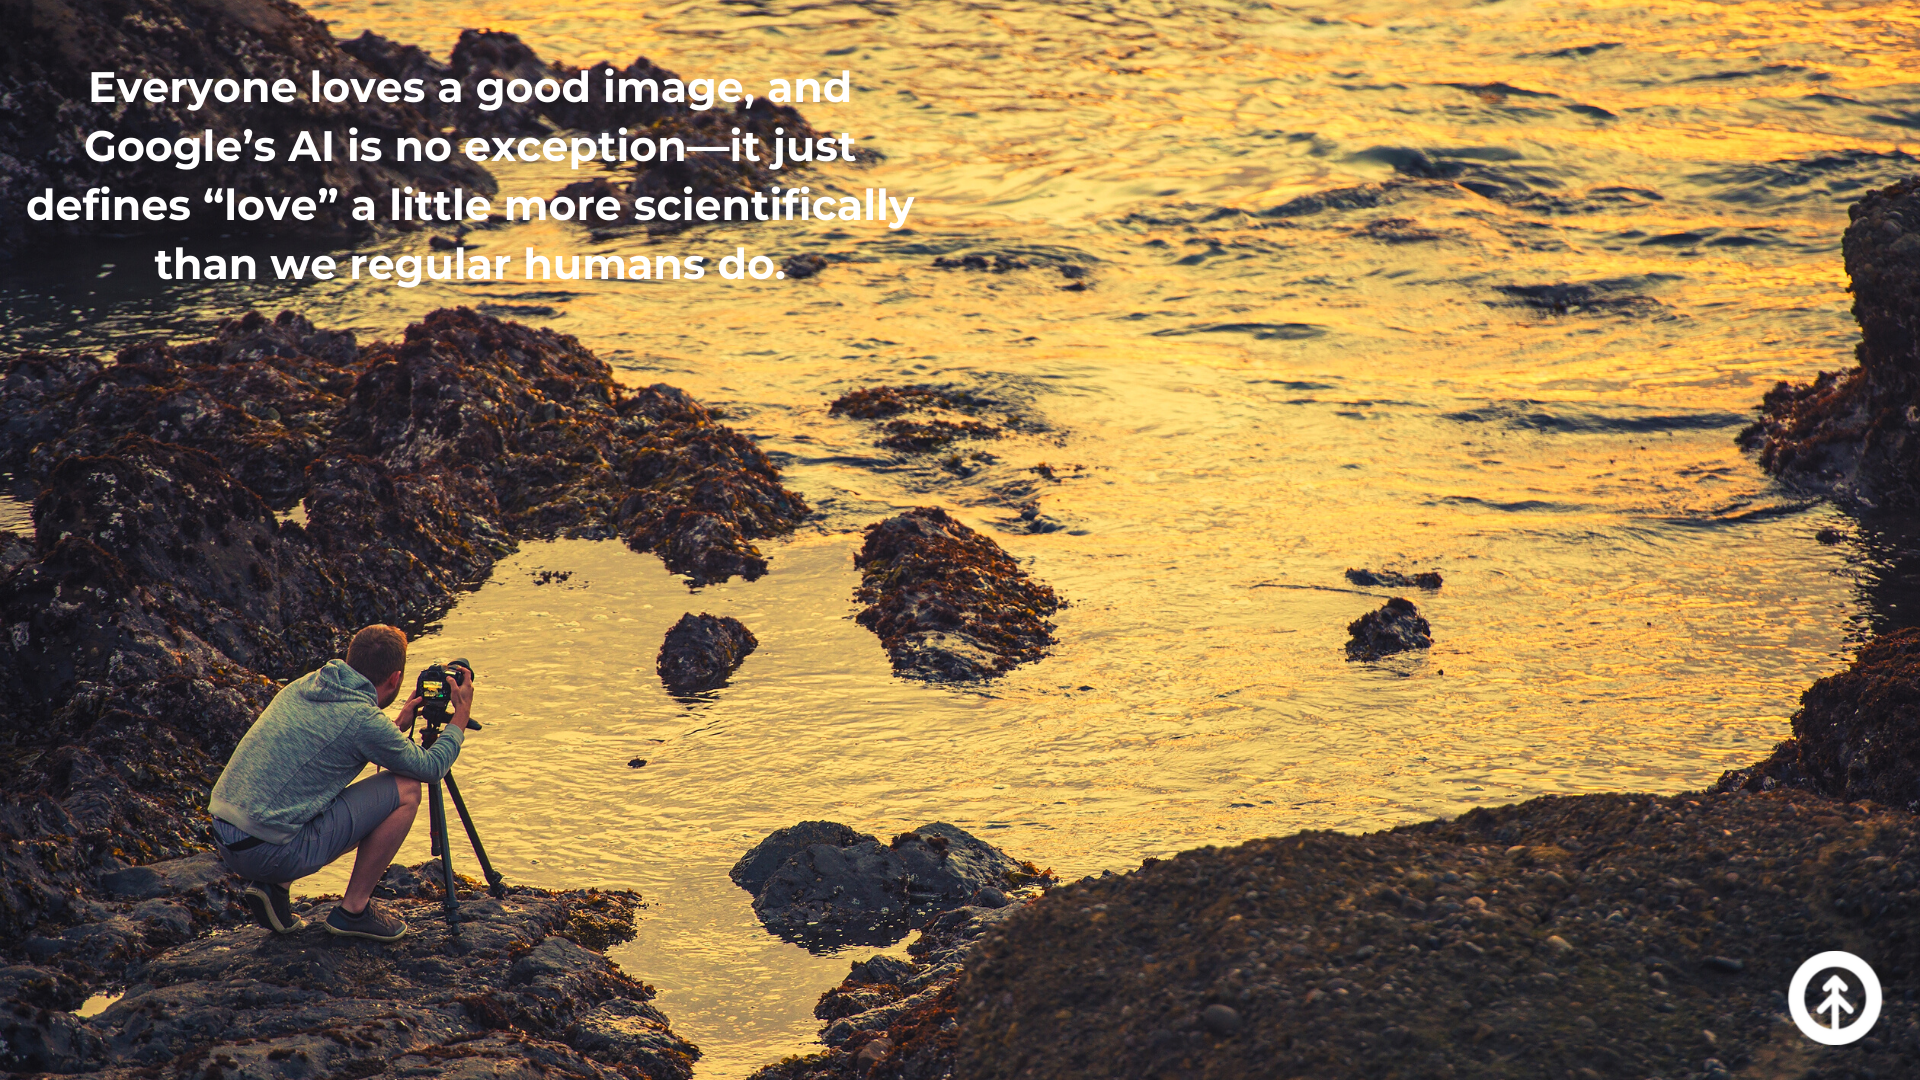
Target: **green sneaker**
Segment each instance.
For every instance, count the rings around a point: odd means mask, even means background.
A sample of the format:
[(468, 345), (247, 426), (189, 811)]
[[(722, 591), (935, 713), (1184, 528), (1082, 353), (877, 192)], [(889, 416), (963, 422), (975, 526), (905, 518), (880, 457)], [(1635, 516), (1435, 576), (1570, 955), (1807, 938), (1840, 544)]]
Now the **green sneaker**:
[(350, 914), (338, 904), (329, 914), (324, 925), (329, 933), (341, 936), (357, 937), (386, 942), (396, 941), (406, 934), (408, 927), (402, 920), (384, 910), (377, 901), (369, 900), (365, 910), (357, 915)]

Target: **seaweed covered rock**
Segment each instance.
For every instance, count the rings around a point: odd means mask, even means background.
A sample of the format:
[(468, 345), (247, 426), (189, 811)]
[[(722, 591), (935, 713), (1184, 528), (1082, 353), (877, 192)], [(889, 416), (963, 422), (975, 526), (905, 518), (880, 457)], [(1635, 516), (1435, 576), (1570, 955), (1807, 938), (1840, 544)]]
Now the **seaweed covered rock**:
[[(753, 907), (767, 929), (811, 948), (830, 948), (849, 943), (884, 944), (896, 941), (928, 914), (964, 905), (987, 889), (999, 896), (1040, 874), (951, 824), (933, 823), (899, 835), (889, 845), (831, 822), (810, 822), (774, 833), (735, 865), (734, 881), (756, 893)], [(767, 865), (784, 853), (785, 858), (768, 872)]]
[(1856, 369), (1821, 374), (1813, 383), (1797, 386), (1781, 382), (1765, 395), (1759, 420), (1741, 435), (1742, 443), (1757, 450), (1767, 471), (1795, 486), (1832, 495), (1869, 508), (1911, 510), (1920, 507), (1920, 177), (1872, 193), (1851, 207), (1842, 247), (1854, 297), (1853, 312), (1861, 330)]
[[(465, 902), (459, 944), (451, 943), (435, 902), (388, 901), (413, 929), (399, 944), (379, 945), (333, 937), (316, 925), (284, 937), (253, 927), (180, 945), (132, 969), (126, 995), (90, 1020), (41, 1008), (9, 1011), (0, 1023), (0, 1063), (15, 1071), (129, 1073), (191, 1061), (233, 1075), (278, 1075), (289, 1069), (305, 1074), (360, 1077), (422, 1069), (567, 1076), (588, 1080), (687, 1080), (700, 1051), (672, 1032), (649, 987), (630, 979), (598, 952), (574, 942), (579, 927), (614, 918), (631, 930), (634, 896), (514, 889), (504, 898)], [(13, 986), (0, 977), (0, 991), (44, 996), (61, 991), (28, 979)]]
[(666, 633), (655, 665), (664, 685), (674, 694), (687, 695), (721, 687), (748, 655), (757, 648), (758, 640), (738, 619), (688, 612)]
[(230, 319), (210, 340), (176, 347), (154, 341), (123, 351), (112, 364), (79, 355), (27, 354), (0, 364), (0, 466), (36, 489), (32, 549), (10, 539), (0, 605), (0, 738), (12, 783), (0, 811), (0, 950), (16, 956), (24, 940), (87, 920), (80, 897), (127, 864), (177, 858), (208, 847), (204, 797), (227, 753), (283, 680), (335, 656), (351, 632), (372, 621), (418, 626), (439, 615), (522, 537), (621, 536), (699, 583), (766, 568), (752, 541), (788, 530), (806, 510), (760, 451), (671, 386), (626, 392), (605, 365), (571, 338), (501, 322), (463, 309), (432, 313), (398, 342), (358, 347), (350, 336), (316, 329), (296, 316)]
[(1351, 638), (1346, 647), (1348, 659), (1370, 661), (1401, 652), (1427, 648), (1432, 644), (1431, 627), (1413, 603), (1403, 598), (1394, 597), (1380, 608), (1356, 619), (1348, 628)]
[[(1920, 1076), (1920, 974), (1911, 963), (1920, 910), (1901, 869), (1920, 859), (1920, 830), (1908, 812), (1843, 804), (1804, 791), (1748, 795), (1605, 795), (1550, 797), (1366, 835), (1305, 832), (1148, 861), (1138, 871), (1067, 884), (1020, 908), (974, 947), (948, 1006), (951, 1075), (975, 1078), (1114, 1075), (1321, 1080), (1356, 1077), (1696, 1077), (1804, 1074), (1804, 1063), (1769, 1072), (1760, 1062), (1808, 1062), (1808, 1043), (1785, 1014), (1784, 991), (1798, 965), (1839, 941), (1881, 973), (1886, 1008), (1869, 1038), (1846, 1049), (1845, 1074)], [(822, 1078), (866, 1073), (791, 1073)]]
[[(51, 188), (55, 197), (80, 196), (93, 186), (185, 201), (199, 216), (204, 189), (234, 186), (240, 196), (312, 195), (316, 187), (337, 187), (344, 207), (355, 196), (385, 197), (389, 188), (409, 184), (493, 192), (491, 176), (459, 155), (443, 163), (411, 162), (402, 170), (393, 162), (293, 161), (287, 153), (299, 132), (358, 128), (361, 137), (430, 139), (441, 133), (413, 104), (383, 101), (313, 102), (302, 91), (289, 101), (224, 101), (206, 93), (196, 109), (192, 94), (157, 103), (146, 98), (105, 106), (91, 104), (87, 91), (93, 71), (114, 71), (122, 81), (147, 80), (290, 80), (304, 92), (310, 70), (364, 81), (375, 74), (338, 46), (322, 22), (286, 0), (229, 0), (215, 5), (181, 0), (128, 0), (107, 4), (49, 0), (9, 0), (0, 7), (0, 99), (8, 104), (0, 113), (0, 258), (20, 254), (31, 238), (101, 232), (100, 222), (30, 221), (26, 203)], [(281, 151), (274, 162), (209, 160), (190, 170), (123, 161), (97, 162), (84, 151), (83, 142), (94, 130), (109, 130), (122, 138), (177, 140), (208, 130), (274, 139)], [(288, 219), (273, 226), (280, 234), (339, 241), (369, 227), (345, 214), (320, 213), (310, 223)], [(111, 225), (114, 232), (179, 232), (179, 221), (138, 221), (123, 216)]]
[(1726, 773), (1715, 787), (1719, 790), (1766, 790), (1778, 786), (1805, 788), (1848, 801), (1865, 800), (1910, 810), (1920, 809), (1920, 628), (1907, 628), (1876, 638), (1861, 649), (1848, 670), (1817, 681), (1802, 694), (1801, 706), (1792, 719), (1793, 736), (1779, 744), (1771, 756), (1756, 765)]
[(974, 680), (1001, 674), (1019, 664), (1040, 659), (1054, 642), (1050, 618), (1061, 606), (1051, 587), (1034, 580), (997, 543), (960, 523), (938, 508), (920, 507), (866, 527), (866, 541), (854, 560), (863, 577), (854, 599), (867, 605), (857, 616), (859, 623), (878, 634), (897, 674), (934, 681)]

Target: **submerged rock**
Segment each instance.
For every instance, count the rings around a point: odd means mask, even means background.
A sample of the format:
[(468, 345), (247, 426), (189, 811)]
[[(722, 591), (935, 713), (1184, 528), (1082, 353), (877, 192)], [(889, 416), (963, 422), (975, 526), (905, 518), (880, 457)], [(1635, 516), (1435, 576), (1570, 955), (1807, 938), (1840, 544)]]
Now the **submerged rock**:
[(1867, 800), (1908, 810), (1920, 809), (1920, 628), (1906, 628), (1875, 639), (1862, 648), (1847, 671), (1819, 680), (1803, 693), (1800, 708), (1792, 718), (1793, 736), (1779, 744), (1768, 758), (1748, 768), (1727, 772), (1716, 785), (1716, 791), (1759, 791), (1781, 786), (1808, 789), (1846, 801)]
[[(0, 1023), (6, 1067), (16, 1071), (129, 1071), (168, 1066), (189, 1058), (225, 1075), (406, 1076), (421, 1070), (568, 1076), (589, 1080), (687, 1080), (699, 1050), (672, 1032), (665, 1016), (649, 1003), (654, 992), (570, 937), (596, 940), (597, 927), (610, 920), (630, 930), (636, 899), (631, 894), (584, 892), (550, 893), (515, 888), (504, 898), (463, 902), (459, 942), (451, 941), (437, 902), (386, 901), (412, 927), (408, 936), (391, 946), (335, 937), (316, 924), (286, 936), (251, 927), (178, 946), (133, 969), (125, 996), (87, 1021), (66, 1013), (11, 1010)], [(5, 992), (46, 996), (32, 981), (12, 985), (0, 977)]]
[[(207, 849), (205, 795), (230, 749), (284, 680), (333, 657), (359, 625), (392, 620), (415, 628), (439, 615), (522, 537), (623, 537), (697, 583), (765, 572), (754, 540), (788, 531), (807, 511), (759, 449), (672, 386), (628, 391), (577, 340), (456, 309), (432, 313), (397, 342), (363, 346), (293, 315), (228, 320), (211, 340), (176, 347), (157, 341), (123, 351), (113, 363), (76, 355), (26, 354), (0, 363), (0, 468), (36, 489), (34, 545), (0, 581), (0, 747), (9, 755), (9, 786), (0, 807), (0, 951), (19, 956), (24, 941), (99, 921), (84, 905), (106, 875)], [(304, 507), (304, 524), (279, 511)]]
[(1367, 613), (1349, 625), (1350, 640), (1346, 647), (1349, 660), (1375, 660), (1391, 654), (1430, 647), (1432, 643), (1431, 627), (1412, 602), (1396, 596), (1379, 609)]
[(855, 618), (879, 636), (897, 674), (934, 681), (974, 680), (1001, 674), (1018, 664), (1040, 659), (1054, 642), (1050, 617), (1061, 605), (1050, 586), (1033, 580), (998, 544), (958, 522), (938, 508), (921, 507), (866, 527), (866, 541), (854, 560), (863, 577), (854, 599), (867, 605)]
[(1388, 570), (1375, 571), (1350, 568), (1345, 571), (1345, 578), (1353, 584), (1366, 587), (1403, 588), (1418, 588), (1437, 590), (1442, 587), (1443, 579), (1437, 571), (1421, 572), (1410, 574)]
[(657, 670), (664, 684), (673, 694), (686, 695), (721, 687), (748, 655), (757, 648), (758, 641), (739, 619), (687, 612), (666, 634), (657, 658)]
[(1811, 385), (1778, 384), (1764, 396), (1759, 420), (1741, 435), (1742, 444), (1757, 450), (1766, 471), (1793, 485), (1864, 506), (1909, 511), (1920, 507), (1920, 332), (1916, 332), (1915, 313), (1920, 310), (1920, 177), (1872, 193), (1851, 207), (1842, 246), (1861, 337), (1856, 349), (1858, 366), (1847, 371), (1822, 373)]
[(897, 940), (927, 914), (964, 905), (987, 889), (1007, 890), (1038, 879), (1042, 873), (952, 825), (936, 822), (896, 836), (889, 845), (833, 822), (809, 822), (772, 834), (739, 861), (731, 872), (735, 882), (755, 893), (754, 910), (770, 931), (811, 948), (832, 947), (848, 943), (883, 944)]

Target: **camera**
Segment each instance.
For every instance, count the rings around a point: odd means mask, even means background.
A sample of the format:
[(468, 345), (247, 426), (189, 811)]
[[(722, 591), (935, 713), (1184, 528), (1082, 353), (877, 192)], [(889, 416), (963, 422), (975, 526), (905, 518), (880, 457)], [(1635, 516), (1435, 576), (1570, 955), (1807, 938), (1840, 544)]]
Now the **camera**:
[[(457, 685), (464, 685), (474, 673), (468, 660), (460, 659), (430, 664), (419, 673), (416, 683), (416, 696), (422, 700), (418, 712), (429, 728), (438, 728), (447, 723), (453, 710), (451, 699), (452, 688)], [(477, 731), (479, 725), (469, 720), (467, 727)]]

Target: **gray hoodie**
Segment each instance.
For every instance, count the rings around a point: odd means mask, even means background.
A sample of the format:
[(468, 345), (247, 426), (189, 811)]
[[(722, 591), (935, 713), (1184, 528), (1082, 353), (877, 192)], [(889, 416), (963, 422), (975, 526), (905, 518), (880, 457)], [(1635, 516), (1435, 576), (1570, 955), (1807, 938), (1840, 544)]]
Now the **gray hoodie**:
[(375, 686), (339, 658), (285, 686), (247, 731), (212, 790), (211, 814), (269, 843), (284, 844), (315, 817), (371, 763), (401, 775), (421, 780), (436, 780), (447, 774), (461, 747), (465, 731), (449, 724), (431, 749), (423, 750), (408, 740), (378, 708)]

